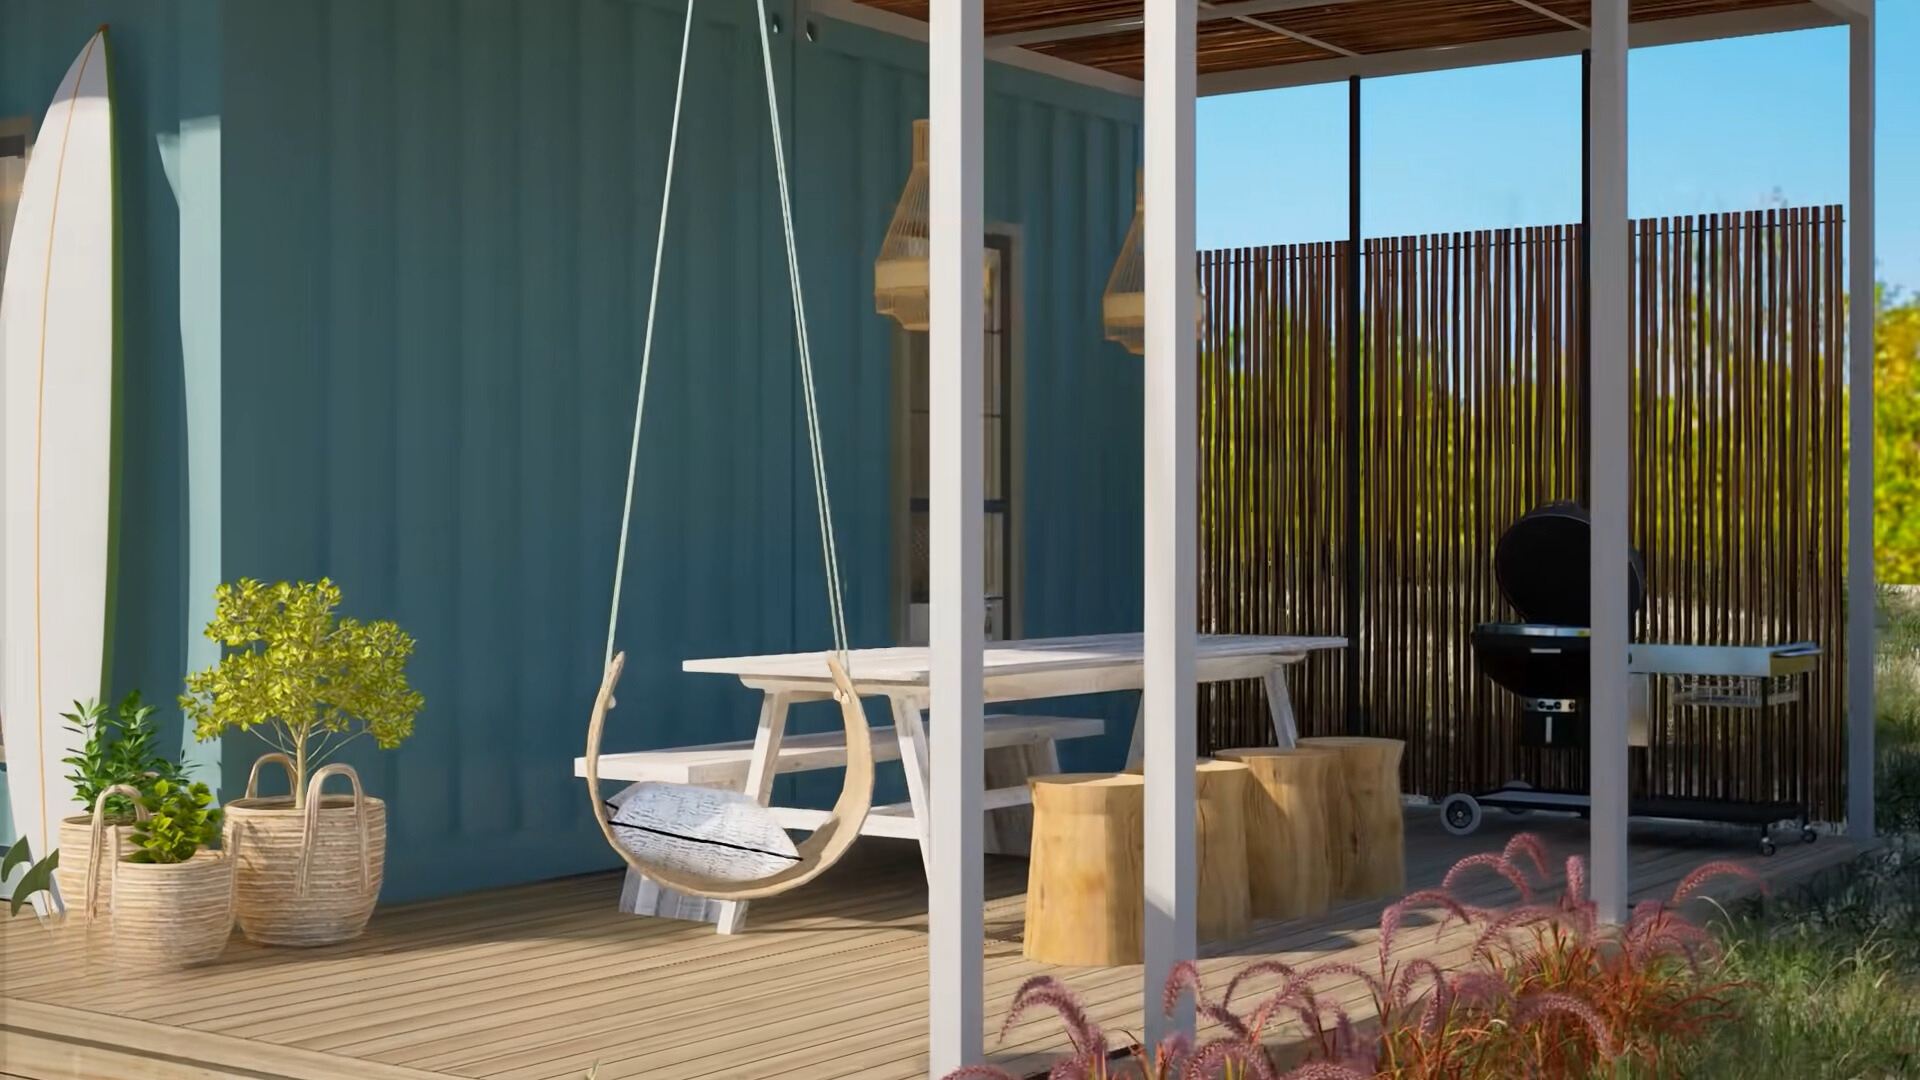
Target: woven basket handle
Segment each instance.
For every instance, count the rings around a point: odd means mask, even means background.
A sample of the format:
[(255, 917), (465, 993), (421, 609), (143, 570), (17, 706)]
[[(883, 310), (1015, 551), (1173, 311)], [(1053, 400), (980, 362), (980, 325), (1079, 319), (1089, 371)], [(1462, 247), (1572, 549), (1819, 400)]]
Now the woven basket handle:
[(223, 835), (219, 857), (227, 859), (229, 884), (227, 926), (229, 935), (237, 921), (238, 907), (237, 887), (239, 874), (238, 858), (241, 842), (241, 830), (233, 829)]
[[(118, 862), (118, 825), (108, 826), (105, 819), (105, 807), (109, 798), (115, 795), (124, 795), (132, 798), (137, 821), (146, 821), (151, 815), (140, 802), (141, 794), (135, 787), (127, 785), (115, 785), (100, 792), (95, 801), (91, 824), (91, 853), (84, 885), (84, 909), (90, 919), (97, 914), (97, 896), (100, 867), (103, 861)], [(103, 842), (107, 837), (109, 828), (113, 829), (111, 849), (104, 847)]]
[(308, 787), (301, 860), (297, 880), (297, 894), (304, 898), (307, 892), (310, 866), (319, 823), (323, 784), (329, 776), (340, 775), (349, 779), (353, 792), (353, 807), (358, 831), (362, 893), (372, 890), (370, 850), (364, 794), (356, 770), (343, 763), (335, 763), (323, 767), (314, 773)]
[(262, 766), (271, 763), (280, 765), (286, 773), (290, 786), (295, 782), (296, 770), (294, 761), (284, 753), (270, 752), (260, 757), (251, 768), (245, 791), (245, 798), (252, 799), (257, 797), (257, 785)]

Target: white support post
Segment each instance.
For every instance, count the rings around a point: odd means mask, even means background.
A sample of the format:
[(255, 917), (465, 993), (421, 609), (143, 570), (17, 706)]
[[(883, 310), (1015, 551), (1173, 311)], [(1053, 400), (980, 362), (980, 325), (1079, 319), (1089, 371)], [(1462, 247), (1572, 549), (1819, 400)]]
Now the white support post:
[(1628, 898), (1629, 698), (1627, 649), (1629, 630), (1629, 497), (1630, 269), (1627, 150), (1628, 0), (1592, 0), (1591, 148), (1591, 339), (1590, 508), (1591, 690), (1590, 695), (1591, 895), (1603, 920), (1615, 923), (1625, 919)]
[(1196, 0), (1146, 0), (1144, 107), (1145, 404), (1144, 473), (1144, 685), (1142, 703), (1145, 766), (1144, 821), (1145, 940), (1144, 1001), (1148, 1046), (1174, 1031), (1193, 1032), (1193, 1003), (1187, 998), (1172, 1018), (1161, 1014), (1161, 990), (1173, 966), (1196, 957), (1196, 835), (1194, 777), (1196, 754), (1196, 629), (1197, 398), (1195, 324), (1196, 261), (1194, 212), (1196, 55)]
[(981, 1062), (984, 1048), (983, 660), (985, 607), (983, 551), (982, 378), (984, 202), (983, 198), (984, 32), (982, 0), (944, 0), (931, 6), (929, 30), (930, 393), (930, 684), (931, 738), (929, 776), (932, 852), (929, 868), (929, 1077)]
[(1876, 297), (1874, 245), (1875, 20), (1872, 0), (1866, 0), (1866, 10), (1850, 25), (1849, 248), (1849, 443), (1846, 667), (1848, 750), (1848, 834), (1865, 839), (1875, 834), (1875, 640), (1876, 596), (1874, 554), (1874, 370)]

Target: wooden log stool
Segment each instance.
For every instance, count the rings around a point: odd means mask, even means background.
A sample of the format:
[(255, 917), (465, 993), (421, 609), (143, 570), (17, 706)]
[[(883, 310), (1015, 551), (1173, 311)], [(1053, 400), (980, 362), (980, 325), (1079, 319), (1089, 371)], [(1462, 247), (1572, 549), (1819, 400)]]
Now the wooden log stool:
[(1023, 949), (1025, 958), (1042, 963), (1083, 966), (1117, 966), (1143, 963), (1144, 915), (1143, 832), (1144, 778), (1138, 774), (1064, 774), (1029, 778), (1033, 817)]
[(1292, 749), (1253, 748), (1218, 751), (1216, 757), (1246, 765), (1250, 774), (1245, 793), (1245, 832), (1252, 915), (1257, 918), (1292, 919), (1319, 917), (1330, 909), (1333, 892), (1332, 857), (1327, 808), (1330, 797), (1343, 797), (1335, 779), (1339, 755), (1328, 749), (1301, 747)]
[(1197, 764), (1195, 781), (1197, 841), (1197, 938), (1203, 942), (1236, 940), (1247, 936), (1251, 929), (1251, 901), (1245, 821), (1246, 790), (1251, 786), (1249, 767), (1237, 762), (1204, 759)]
[(1398, 770), (1405, 743), (1395, 739), (1359, 737), (1315, 737), (1299, 739), (1300, 746), (1332, 750), (1339, 758), (1334, 785), (1340, 797), (1329, 798), (1330, 831), (1335, 841), (1333, 864), (1336, 896), (1343, 899), (1370, 899), (1398, 895), (1405, 892), (1404, 821)]
[[(1252, 784), (1250, 771), (1243, 763), (1205, 758), (1198, 760), (1195, 774), (1197, 890), (1196, 933), (1200, 941), (1229, 941), (1246, 936), (1251, 931), (1251, 895), (1247, 849), (1246, 791)], [(1143, 775), (1141, 766), (1132, 766), (1128, 772)]]

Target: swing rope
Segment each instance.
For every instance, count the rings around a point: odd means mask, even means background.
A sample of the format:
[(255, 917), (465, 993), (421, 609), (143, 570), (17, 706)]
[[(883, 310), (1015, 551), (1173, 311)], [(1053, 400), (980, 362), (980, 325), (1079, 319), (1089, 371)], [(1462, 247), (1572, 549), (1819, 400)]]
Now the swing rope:
[(769, 21), (765, 0), (756, 0), (763, 66), (785, 244), (808, 429), (824, 563), (829, 594), (829, 610), (836, 653), (844, 664), (848, 646), (841, 579), (831, 518), (828, 485), (813, 374), (811, 349), (802, 289), (774, 70), (769, 39)]
[[(762, 61), (799, 363), (827, 591), (834, 655), (844, 664), (849, 648), (843, 587), (832, 514), (799, 260), (765, 0), (756, 0)], [(658, 308), (659, 286), (666, 242), (696, 0), (689, 0), (683, 31), (653, 267), (624, 499), (604, 662), (610, 663), (614, 655), (636, 480), (640, 438), (644, 418)]]
[(669, 222), (669, 215), (692, 28), (694, 20), (695, 0), (688, 0), (680, 53), (670, 134), (649, 295), (648, 312), (644, 333), (641, 365), (630, 447), (629, 464), (623, 506), (605, 654), (602, 665), (610, 665), (613, 659), (629, 537), (641, 431), (649, 382), (660, 279)]
[(870, 729), (856, 689), (846, 671), (849, 648), (843, 587), (826, 473), (824, 447), (803, 294), (765, 0), (756, 0), (760, 41), (809, 446), (819, 523), (833, 647), (826, 662), (846, 735), (847, 763), (841, 794), (829, 815), (798, 848), (794, 865), (752, 882), (718, 878), (678, 865), (656, 865), (638, 855), (617, 837), (599, 790), (600, 747), (606, 719), (626, 658), (615, 650), (642, 430), (658, 311), (658, 303), (694, 19), (694, 0), (689, 0), (682, 41), (646, 324), (609, 618), (603, 681), (588, 726), (585, 767), (590, 805), (605, 838), (626, 863), (663, 888), (693, 896), (738, 901), (779, 894), (814, 879), (837, 862), (855, 841), (871, 807), (874, 772)]

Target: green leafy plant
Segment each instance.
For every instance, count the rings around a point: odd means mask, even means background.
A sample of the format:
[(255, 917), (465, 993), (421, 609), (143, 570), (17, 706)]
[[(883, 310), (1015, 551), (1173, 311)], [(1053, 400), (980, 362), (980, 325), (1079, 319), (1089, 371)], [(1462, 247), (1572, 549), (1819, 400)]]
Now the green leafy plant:
[[(62, 759), (75, 770), (66, 778), (75, 785), (76, 801), (90, 812), (100, 793), (118, 785), (131, 786), (145, 793), (159, 780), (178, 782), (183, 778), (180, 766), (157, 751), (158, 732), (151, 719), (154, 709), (144, 704), (137, 690), (121, 700), (116, 717), (110, 717), (104, 703), (75, 703), (73, 713), (62, 714), (68, 728), (85, 739), (79, 755)], [(109, 821), (124, 823), (133, 820), (133, 802), (126, 796), (110, 796), (105, 809)]]
[(54, 874), (58, 867), (59, 853), (58, 848), (38, 862), (34, 862), (28, 838), (21, 836), (0, 860), (0, 882), (10, 877), (17, 866), (25, 865), (29, 868), (12, 890), (9, 903), (10, 917), (17, 916), (36, 893), (50, 893)]
[(332, 582), (265, 585), (249, 578), (216, 589), (216, 615), (204, 633), (230, 649), (216, 666), (190, 676), (181, 703), (203, 742), (230, 730), (254, 731), (294, 762), (293, 806), (304, 807), (306, 782), (311, 772), (355, 737), (367, 734), (383, 749), (391, 749), (412, 733), (413, 719), (425, 701), (406, 684), (405, 665), (414, 648), (414, 640), (389, 621), (365, 623), (333, 614), (342, 594)]
[(148, 816), (133, 826), (132, 843), (136, 850), (127, 860), (136, 863), (169, 864), (185, 862), (203, 847), (210, 846), (219, 838), (223, 811), (214, 805), (211, 791), (204, 783), (182, 784), (163, 780), (154, 784), (151, 792), (143, 795), (140, 801)]

